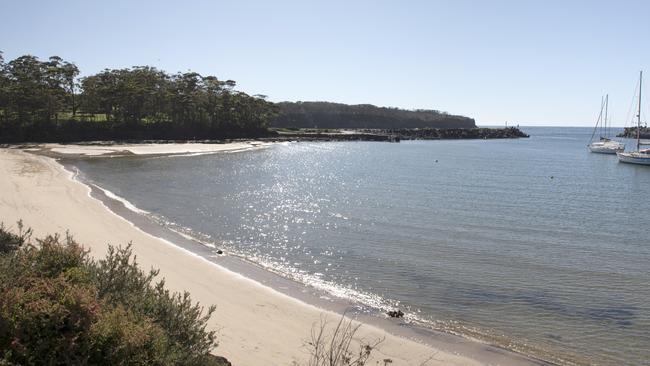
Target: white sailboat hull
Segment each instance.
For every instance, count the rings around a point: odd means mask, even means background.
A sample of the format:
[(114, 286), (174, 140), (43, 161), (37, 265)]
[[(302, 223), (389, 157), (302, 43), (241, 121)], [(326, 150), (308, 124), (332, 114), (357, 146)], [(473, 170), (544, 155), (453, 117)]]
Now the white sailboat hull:
[(620, 148), (602, 147), (591, 147), (590, 145), (589, 149), (592, 153), (609, 154), (617, 154), (617, 152), (621, 152), (624, 151), (624, 148)]
[(629, 153), (622, 152), (617, 154), (618, 158), (619, 158), (619, 162), (635, 164), (642, 165), (650, 165), (650, 153), (628, 152)]
[(592, 153), (609, 154), (616, 154), (624, 151), (625, 145), (615, 142), (596, 142), (589, 145), (589, 149)]

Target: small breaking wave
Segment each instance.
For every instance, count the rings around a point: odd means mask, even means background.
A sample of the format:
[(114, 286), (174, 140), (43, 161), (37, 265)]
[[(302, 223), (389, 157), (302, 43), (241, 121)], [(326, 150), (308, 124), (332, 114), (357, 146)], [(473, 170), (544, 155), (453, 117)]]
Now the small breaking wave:
[(111, 199), (119, 202), (123, 204), (125, 208), (129, 209), (131, 211), (142, 215), (146, 215), (150, 213), (149, 212), (145, 210), (140, 209), (127, 200), (117, 195), (110, 191), (99, 186), (95, 184), (91, 184), (95, 187), (103, 192), (107, 197)]

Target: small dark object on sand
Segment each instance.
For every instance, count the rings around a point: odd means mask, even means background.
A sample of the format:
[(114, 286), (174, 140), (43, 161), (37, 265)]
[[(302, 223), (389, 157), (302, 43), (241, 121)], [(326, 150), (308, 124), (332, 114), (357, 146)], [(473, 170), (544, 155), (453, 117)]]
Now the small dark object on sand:
[(387, 315), (392, 318), (401, 318), (405, 315), (404, 314), (401, 310), (397, 309), (399, 310), (395, 310), (389, 311), (388, 310)]
[(218, 250), (215, 252), (219, 255), (223, 254), (223, 251), (222, 250)]

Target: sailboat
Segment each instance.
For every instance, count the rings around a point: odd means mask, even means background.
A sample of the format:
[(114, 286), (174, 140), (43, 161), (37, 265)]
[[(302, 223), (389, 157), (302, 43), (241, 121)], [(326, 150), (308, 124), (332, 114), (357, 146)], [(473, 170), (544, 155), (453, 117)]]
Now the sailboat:
[[(625, 148), (625, 145), (619, 142), (610, 139), (608, 133), (607, 121), (608, 103), (608, 96), (607, 94), (603, 100), (601, 100), (601, 110), (591, 137), (591, 143), (587, 146), (592, 153), (611, 154), (615, 154), (618, 152), (623, 152)], [(601, 134), (599, 141), (593, 141), (594, 137), (599, 126)], [(604, 119), (603, 116), (603, 107), (604, 109)]]
[(638, 112), (637, 117), (637, 137), (636, 150), (629, 152), (618, 152), (617, 155), (620, 162), (636, 164), (645, 165), (650, 165), (650, 149), (646, 149), (642, 150), (640, 149), (641, 143), (640, 145), (641, 111), (642, 70), (640, 73), (639, 86)]

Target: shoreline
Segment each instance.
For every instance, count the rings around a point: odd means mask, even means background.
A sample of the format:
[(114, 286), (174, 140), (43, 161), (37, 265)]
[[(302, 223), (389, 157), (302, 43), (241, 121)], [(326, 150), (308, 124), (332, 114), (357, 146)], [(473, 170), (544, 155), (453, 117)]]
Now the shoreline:
[[(0, 148), (25, 147), (28, 151), (30, 146), (38, 146), (49, 150), (54, 154), (75, 154), (91, 156), (100, 155), (106, 156), (115, 155), (151, 155), (156, 154), (165, 155), (182, 153), (211, 151), (216, 152), (222, 149), (229, 150), (232, 144), (265, 145), (276, 143), (306, 141), (304, 142), (325, 141), (355, 141), (394, 142), (413, 140), (475, 140), (527, 138), (531, 137), (517, 127), (474, 127), (470, 128), (353, 128), (334, 128), (330, 129), (306, 128), (285, 128), (275, 127), (268, 130), (269, 134), (265, 135), (236, 138), (212, 139), (186, 139), (182, 140), (162, 139), (88, 140), (60, 140), (56, 142), (11, 142), (7, 141), (0, 144)], [(163, 148), (172, 146), (170, 150)], [(118, 149), (125, 146), (124, 150)]]
[[(72, 205), (77, 217), (92, 213), (92, 219), (87, 216), (85, 222), (73, 222), (69, 216), (56, 218), (49, 216), (59, 206), (43, 200), (55, 196), (25, 197), (17, 200), (15, 213), (4, 199), (0, 204), (0, 219), (8, 225), (21, 218), (40, 235), (68, 230), (80, 241), (92, 249), (91, 256), (100, 257), (107, 241), (118, 246), (133, 240), (134, 250), (144, 268), (151, 266), (160, 269), (171, 289), (176, 291), (189, 289), (193, 299), (207, 306), (209, 302), (204, 299), (214, 299), (218, 309), (210, 324), (220, 326), (223, 330), (216, 353), (225, 356), (236, 365), (258, 364), (261, 360), (268, 364), (287, 364), (293, 361), (304, 361), (305, 353), (299, 349), (308, 336), (311, 325), (324, 313), (332, 319), (346, 309), (339, 304), (332, 306), (316, 295), (304, 290), (304, 286), (232, 256), (217, 256), (204, 246), (170, 230), (159, 226), (160, 232), (150, 233), (151, 228), (128, 215), (131, 209), (125, 206), (125, 202), (106, 196), (106, 192), (79, 181), (74, 174), (50, 157), (38, 156), (15, 149), (1, 149), (0, 154), (0, 168), (8, 170), (8, 165), (15, 164), (10, 178), (18, 194), (22, 187), (14, 184), (20, 180), (27, 185), (37, 176), (36, 187), (27, 187), (38, 195), (40, 188), (57, 191), (57, 203)], [(428, 365), (465, 365), (498, 363), (504, 365), (544, 365), (549, 363), (530, 359), (518, 353), (444, 333), (424, 336), (415, 329), (408, 329), (395, 322), (358, 313), (356, 318), (365, 324), (362, 330), (363, 336), (385, 335), (386, 341), (375, 354), (375, 361), (390, 357), (395, 364), (413, 365), (420, 364), (427, 354), (436, 356)], [(238, 298), (237, 306), (225, 309), (226, 316), (221, 315), (223, 298), (214, 294), (215, 286), (210, 279), (218, 279), (220, 291)], [(262, 309), (253, 301), (251, 292), (262, 292), (257, 300), (263, 303)], [(242, 342), (257, 344), (251, 350), (233, 340), (236, 336)], [(181, 261), (194, 268), (178, 268)], [(92, 229), (104, 231), (103, 237)], [(118, 234), (109, 229), (124, 230)], [(252, 326), (256, 330), (246, 329), (247, 325)], [(50, 184), (41, 185), (43, 179)], [(85, 223), (88, 227), (78, 230)], [(165, 257), (173, 253), (173, 258)], [(421, 342), (433, 344), (428, 346)]]
[(396, 336), (412, 340), (425, 345), (431, 345), (441, 350), (458, 354), (472, 354), (486, 356), (480, 360), (486, 364), (513, 365), (554, 365), (543, 360), (538, 359), (495, 345), (454, 334), (410, 324), (398, 319), (391, 319), (387, 317), (380, 317), (384, 313), (369, 313), (358, 309), (359, 303), (341, 298), (332, 298), (331, 294), (291, 279), (239, 256), (230, 254), (216, 255), (213, 250), (218, 248), (210, 248), (195, 238), (162, 225), (145, 216), (148, 212), (141, 210), (122, 197), (112, 197), (113, 193), (93, 183), (83, 183), (90, 187), (92, 196), (103, 203), (110, 211), (126, 220), (139, 229), (153, 236), (184, 249), (208, 261), (299, 301), (322, 310), (346, 315), (365, 324), (375, 326)]
[(182, 143), (170, 142), (153, 142), (131, 143), (107, 142), (100, 143), (96, 142), (63, 144), (57, 143), (33, 144), (23, 144), (13, 145), (13, 148), (54, 158), (95, 157), (158, 156), (194, 156), (221, 153), (226, 153), (246, 151), (270, 146), (274, 143), (252, 140), (234, 142), (186, 142)]

